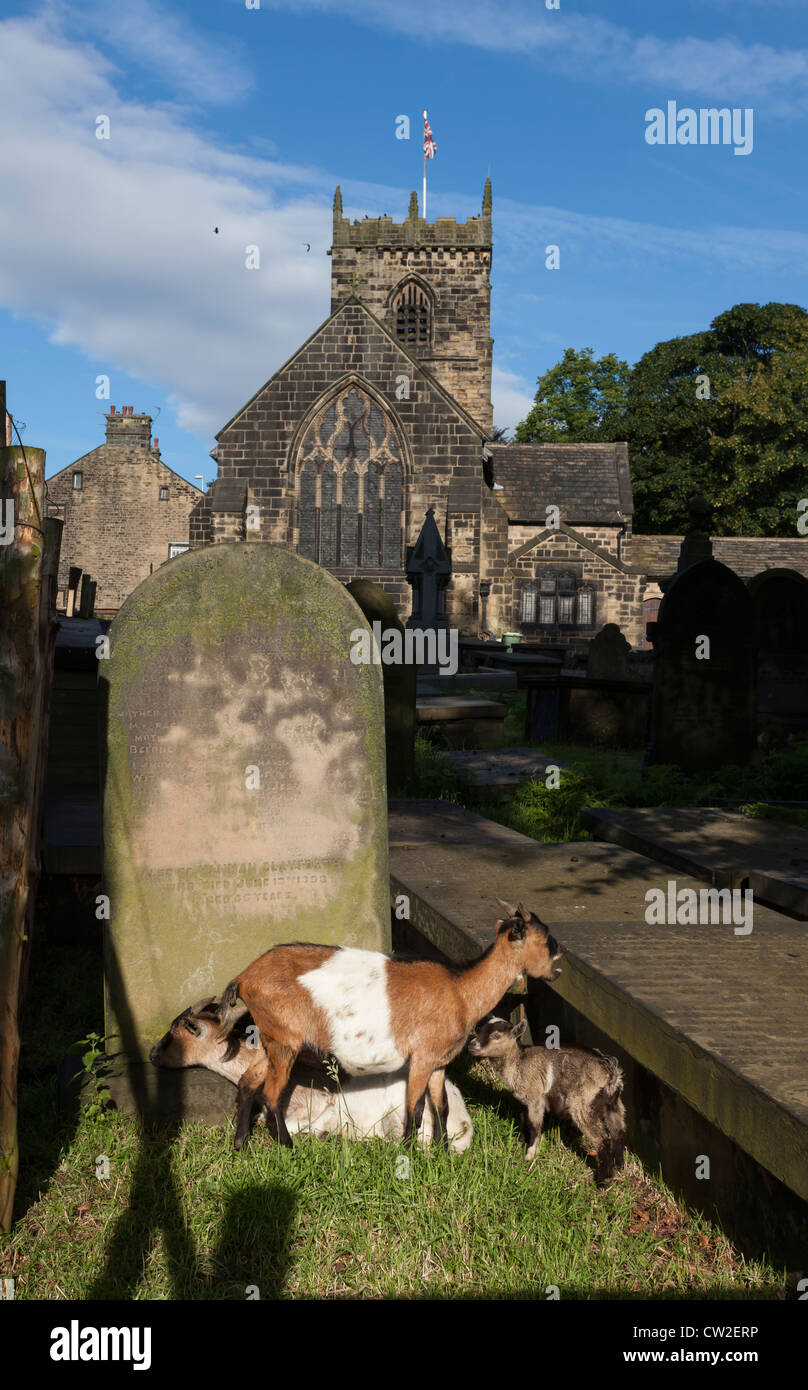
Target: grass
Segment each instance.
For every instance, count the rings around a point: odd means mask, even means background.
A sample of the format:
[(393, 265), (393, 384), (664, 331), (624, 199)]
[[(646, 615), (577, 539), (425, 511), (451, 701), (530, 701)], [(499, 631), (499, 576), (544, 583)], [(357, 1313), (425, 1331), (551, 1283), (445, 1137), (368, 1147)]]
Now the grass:
[[(557, 1130), (546, 1131), (537, 1160), (527, 1165), (515, 1130), (513, 1101), (494, 1087), (480, 1064), (460, 1082), (476, 1100), (470, 1107), (476, 1132), (471, 1150), (458, 1156), (426, 1149), (411, 1154), (409, 1179), (395, 1177), (401, 1144), (378, 1140), (365, 1144), (300, 1138), (292, 1151), (280, 1149), (259, 1126), (246, 1150), (234, 1154), (229, 1131), (184, 1123), (172, 1137), (146, 1136), (132, 1121), (117, 1115), (81, 1120), (48, 1185), (0, 1247), (0, 1274), (15, 1277), (17, 1299), (242, 1299), (256, 1286), (261, 1298), (520, 1297), (544, 1299), (555, 1285), (563, 1298), (624, 1297), (777, 1297), (786, 1278), (763, 1262), (744, 1261), (715, 1227), (679, 1208), (663, 1185), (649, 1178), (635, 1157), (611, 1187), (597, 1191), (579, 1139), (565, 1144)], [(95, 1176), (99, 1154), (109, 1157), (109, 1178)]]
[(630, 1155), (624, 1173), (606, 1190), (594, 1188), (591, 1161), (574, 1129), (547, 1128), (537, 1160), (527, 1166), (516, 1125), (518, 1107), (487, 1066), (463, 1055), (451, 1067), (473, 1115), (475, 1141), (464, 1155), (418, 1150), (410, 1156), (410, 1179), (396, 1178), (396, 1161), (406, 1152), (399, 1143), (300, 1139), (292, 1151), (281, 1150), (258, 1125), (246, 1149), (232, 1151), (232, 1129), (182, 1123), (169, 1133), (148, 1133), (122, 1114), (58, 1116), (55, 1075), (71, 1044), (101, 1027), (100, 934), (90, 888), (73, 921), (62, 897), (45, 903), (34, 941), (20, 1077), (21, 1172), (13, 1231), (0, 1239), (0, 1277), (14, 1277), (17, 1299), (245, 1299), (249, 1286), (257, 1286), (262, 1298), (544, 1297), (553, 1284), (564, 1298), (689, 1296), (771, 1298), (782, 1292), (785, 1274), (764, 1261), (742, 1259), (717, 1227), (679, 1207), (665, 1186)]

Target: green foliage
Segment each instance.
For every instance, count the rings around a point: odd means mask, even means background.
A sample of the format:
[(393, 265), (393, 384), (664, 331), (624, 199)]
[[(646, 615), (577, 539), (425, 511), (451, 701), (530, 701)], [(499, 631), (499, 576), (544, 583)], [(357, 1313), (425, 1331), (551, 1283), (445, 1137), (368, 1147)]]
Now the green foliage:
[(436, 746), (421, 735), (416, 735), (415, 744), (415, 776), (416, 788), (413, 794), (419, 797), (446, 800), (460, 805), (464, 804), (462, 780)]
[(516, 427), (517, 442), (607, 442), (621, 438), (620, 425), (626, 408), (630, 366), (612, 353), (596, 359), (591, 348), (578, 351), (568, 347), (561, 361), (538, 378), (535, 403), (525, 420)]
[(106, 1085), (102, 1071), (99, 1067), (99, 1061), (102, 1067), (106, 1057), (104, 1046), (105, 1038), (96, 1032), (89, 1032), (87, 1036), (77, 1041), (71, 1050), (76, 1051), (84, 1049), (81, 1057), (83, 1070), (87, 1081), (88, 1098), (84, 1108), (89, 1119), (96, 1119), (102, 1116), (110, 1099), (110, 1091)]
[(660, 343), (640, 359), (631, 373), (621, 434), (629, 443), (635, 505), (634, 526), (638, 533), (679, 533), (686, 529), (688, 499), (702, 492), (714, 507), (712, 531), (717, 535), (796, 535), (797, 501), (805, 495), (808, 476), (808, 420), (804, 404), (808, 394), (808, 312), (796, 305), (771, 303), (764, 306), (742, 303), (717, 316), (706, 331)]
[(719, 799), (746, 801), (743, 813), (801, 824), (808, 823), (808, 813), (792, 808), (776, 808), (766, 805), (767, 799), (802, 800), (808, 783), (808, 741), (802, 741), (766, 756), (748, 767), (726, 766), (710, 774), (689, 777), (676, 765), (655, 765), (642, 770), (639, 759), (600, 750), (547, 745), (548, 756), (568, 765), (561, 770), (559, 787), (549, 789), (541, 778), (525, 784), (504, 802), (474, 807), (482, 814), (544, 843), (558, 843), (591, 838), (579, 820), (583, 807), (629, 807), (696, 806)]

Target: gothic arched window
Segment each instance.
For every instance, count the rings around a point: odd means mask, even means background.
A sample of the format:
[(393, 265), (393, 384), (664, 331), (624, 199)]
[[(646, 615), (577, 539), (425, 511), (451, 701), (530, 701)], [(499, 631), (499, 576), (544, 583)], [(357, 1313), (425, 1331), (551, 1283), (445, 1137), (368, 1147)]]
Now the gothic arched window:
[(431, 305), (429, 296), (424, 288), (414, 280), (410, 280), (401, 287), (393, 299), (391, 308), (395, 335), (400, 342), (411, 349), (430, 343), (431, 327)]
[(399, 568), (402, 562), (402, 516), (404, 503), (401, 449), (392, 419), (358, 387), (353, 384), (315, 416), (301, 440), (297, 456), (299, 531), (299, 553), (328, 568), (368, 569)]

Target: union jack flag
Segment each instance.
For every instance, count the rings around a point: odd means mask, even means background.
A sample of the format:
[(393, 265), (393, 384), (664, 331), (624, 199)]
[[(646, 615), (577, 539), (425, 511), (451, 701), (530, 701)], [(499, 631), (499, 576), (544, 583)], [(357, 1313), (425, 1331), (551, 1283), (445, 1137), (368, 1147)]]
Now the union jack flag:
[(427, 112), (424, 110), (424, 158), (434, 158), (437, 148), (427, 117)]

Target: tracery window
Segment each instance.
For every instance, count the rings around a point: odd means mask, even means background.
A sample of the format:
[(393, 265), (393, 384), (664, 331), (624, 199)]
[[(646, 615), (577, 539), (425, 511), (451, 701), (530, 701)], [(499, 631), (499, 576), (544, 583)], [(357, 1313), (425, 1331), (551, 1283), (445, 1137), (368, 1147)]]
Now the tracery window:
[(402, 561), (403, 476), (401, 450), (392, 418), (354, 384), (319, 413), (307, 429), (300, 446), (297, 462), (299, 482), (299, 553), (326, 567), (357, 569), (400, 568)]
[(410, 280), (399, 290), (393, 301), (392, 308), (394, 328), (397, 339), (411, 349), (429, 343), (431, 327), (431, 307), (428, 294), (416, 281)]

